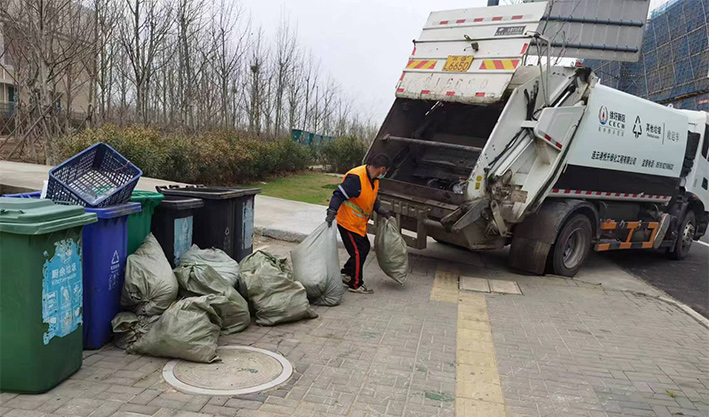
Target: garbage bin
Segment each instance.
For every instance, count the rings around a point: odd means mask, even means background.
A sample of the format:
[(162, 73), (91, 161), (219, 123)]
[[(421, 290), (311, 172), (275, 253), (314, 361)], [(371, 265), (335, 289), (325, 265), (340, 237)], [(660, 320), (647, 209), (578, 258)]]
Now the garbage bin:
[(78, 370), (82, 363), (82, 230), (84, 226), (96, 222), (96, 214), (85, 212), (83, 207), (75, 205), (55, 205), (51, 200), (7, 198), (0, 198), (0, 352), (0, 391), (30, 393), (42, 393), (54, 387)]
[(129, 216), (141, 212), (141, 203), (134, 202), (101, 208), (86, 208), (86, 212), (95, 213), (98, 219), (97, 223), (85, 227), (83, 231), (84, 250), (83, 254), (84, 278), (84, 314), (83, 337), (85, 349), (98, 349), (110, 341), (112, 334), (111, 321), (120, 310), (120, 299), (124, 281), (124, 274), (127, 255), (127, 243), (128, 239), (127, 230)]
[(153, 234), (161, 245), (166, 256), (174, 268), (179, 264), (179, 258), (190, 248), (193, 242), (193, 217), (196, 210), (204, 206), (203, 200), (196, 198), (173, 196), (168, 195), (156, 209), (153, 218), (151, 229)]
[(199, 198), (204, 201), (204, 207), (197, 210), (194, 220), (193, 242), (202, 248), (215, 247), (221, 249), (231, 257), (239, 261), (252, 252), (253, 246), (254, 216), (254, 196), (262, 191), (258, 189), (243, 189), (191, 186), (171, 186), (169, 187), (158, 187), (157, 191), (167, 195)]
[(142, 244), (144, 239), (151, 232), (151, 221), (155, 208), (160, 204), (165, 196), (157, 192), (143, 191), (133, 191), (131, 195), (130, 201), (139, 203), (143, 206), (141, 211), (130, 215), (128, 218), (128, 235), (127, 254), (130, 255)]

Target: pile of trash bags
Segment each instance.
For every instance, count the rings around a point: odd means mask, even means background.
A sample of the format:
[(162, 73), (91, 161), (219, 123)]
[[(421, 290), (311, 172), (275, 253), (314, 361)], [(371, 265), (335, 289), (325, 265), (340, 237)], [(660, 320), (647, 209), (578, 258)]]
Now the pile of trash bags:
[[(207, 363), (218, 360), (217, 350), (219, 334), (232, 334), (246, 330), (253, 318), (257, 325), (270, 326), (319, 316), (310, 305), (335, 306), (340, 304), (345, 290), (341, 282), (337, 242), (337, 227), (329, 227), (324, 222), (291, 252), (293, 270), (289, 265), (288, 259), (260, 250), (244, 258), (240, 264), (218, 248), (201, 249), (194, 244), (181, 258), (178, 266), (172, 269), (159, 243), (152, 234), (148, 235), (141, 246), (127, 259), (121, 302), (124, 311), (116, 315), (112, 321), (115, 344), (128, 352)], [(380, 266), (385, 273), (402, 284), (408, 271), (408, 257), (405, 244), (394, 219), (382, 219), (378, 224), (375, 249)]]
[(237, 333), (247, 328), (251, 322), (251, 311), (255, 314), (256, 324), (269, 325), (318, 317), (310, 305), (304, 286), (294, 280), (286, 258), (280, 258), (261, 250), (245, 258), (240, 265), (220, 249), (201, 249), (195, 245), (181, 257), (179, 265), (172, 269), (160, 245), (153, 235), (149, 234), (134, 254), (128, 256), (121, 302), (124, 311), (116, 315), (112, 321), (115, 345), (132, 353), (182, 359), (197, 362), (210, 363), (218, 359), (217, 348), (219, 335)]

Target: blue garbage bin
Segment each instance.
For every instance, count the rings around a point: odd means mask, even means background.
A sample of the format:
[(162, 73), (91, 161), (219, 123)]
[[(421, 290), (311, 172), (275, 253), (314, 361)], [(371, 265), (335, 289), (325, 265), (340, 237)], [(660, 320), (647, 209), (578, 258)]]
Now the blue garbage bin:
[(124, 281), (124, 276), (127, 253), (127, 221), (129, 215), (141, 211), (141, 203), (135, 202), (101, 208), (85, 208), (86, 212), (96, 214), (98, 222), (85, 227), (82, 235), (84, 246), (83, 258), (84, 282), (84, 303), (83, 310), (84, 314), (83, 341), (85, 349), (98, 349), (110, 341), (112, 336), (111, 321), (120, 310), (120, 299)]

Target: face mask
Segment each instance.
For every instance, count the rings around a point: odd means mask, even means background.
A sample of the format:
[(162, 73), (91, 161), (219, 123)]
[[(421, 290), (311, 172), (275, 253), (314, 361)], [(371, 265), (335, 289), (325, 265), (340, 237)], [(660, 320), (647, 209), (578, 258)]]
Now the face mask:
[(382, 180), (380, 179), (384, 179), (386, 175), (384, 172), (383, 174), (381, 174), (375, 178)]

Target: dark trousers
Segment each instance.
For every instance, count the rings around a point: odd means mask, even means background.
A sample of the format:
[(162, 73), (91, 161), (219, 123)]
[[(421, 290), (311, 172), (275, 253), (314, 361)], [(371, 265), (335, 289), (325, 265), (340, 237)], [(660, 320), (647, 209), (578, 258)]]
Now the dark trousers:
[(350, 276), (352, 279), (349, 284), (350, 288), (357, 289), (363, 284), (363, 269), (365, 261), (370, 249), (370, 243), (367, 237), (350, 231), (337, 224), (339, 230), (345, 247), (350, 257), (345, 264), (341, 272)]

